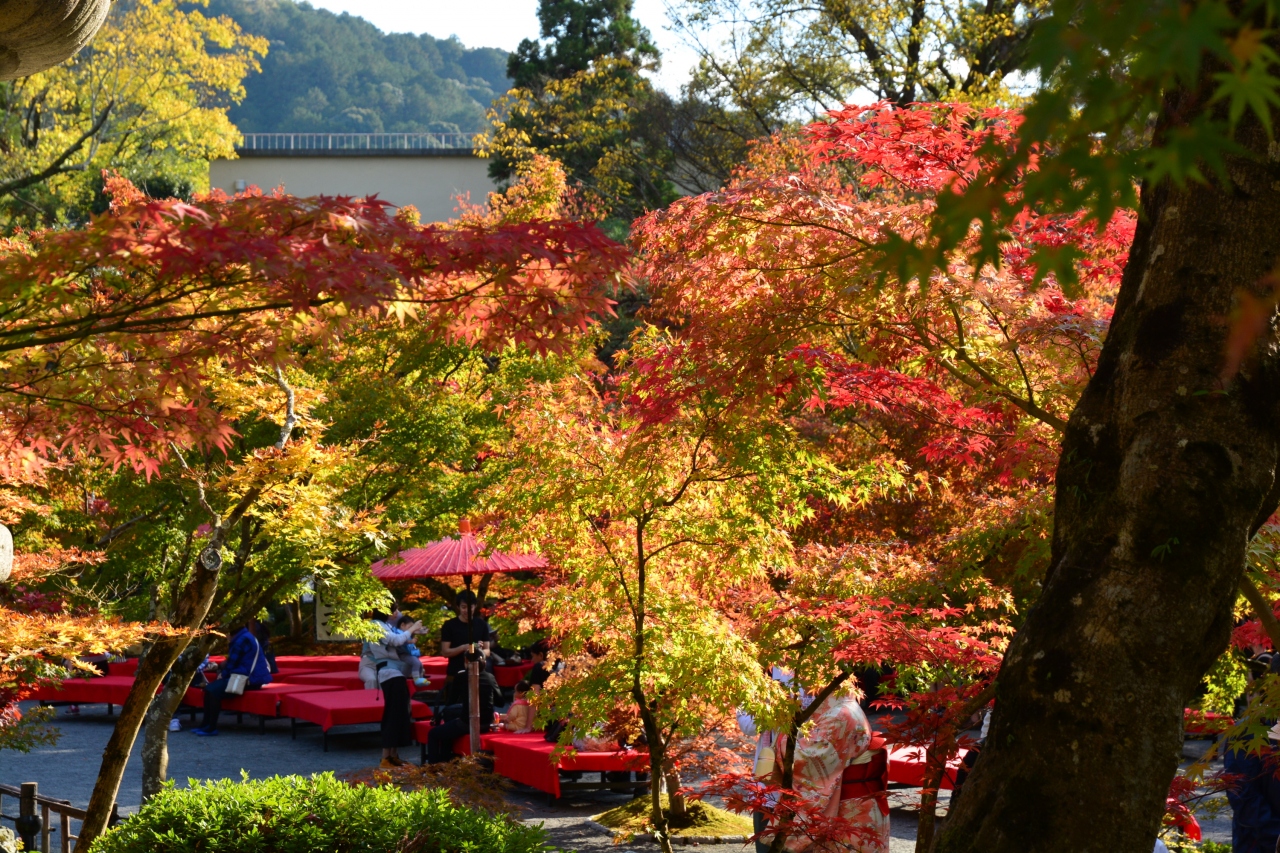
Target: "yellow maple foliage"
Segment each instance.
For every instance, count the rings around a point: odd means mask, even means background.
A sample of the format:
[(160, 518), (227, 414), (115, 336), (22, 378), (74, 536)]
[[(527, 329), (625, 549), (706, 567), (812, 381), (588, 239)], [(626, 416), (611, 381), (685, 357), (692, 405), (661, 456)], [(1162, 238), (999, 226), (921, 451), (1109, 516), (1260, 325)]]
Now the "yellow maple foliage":
[(67, 63), (0, 87), (0, 140), (6, 155), (0, 166), (0, 200), (14, 224), (49, 224), (84, 215), (93, 205), (102, 169), (108, 167), (143, 183), (162, 177), (169, 188), (186, 184), (197, 191), (207, 189), (207, 163), (215, 157), (233, 157), (239, 133), (226, 114), (230, 105), (244, 99), (243, 78), (260, 68), (258, 59), (266, 53), (267, 40), (244, 33), (231, 18), (205, 16), (195, 4), (164, 0), (131, 0), (116, 3), (106, 23), (91, 45)]

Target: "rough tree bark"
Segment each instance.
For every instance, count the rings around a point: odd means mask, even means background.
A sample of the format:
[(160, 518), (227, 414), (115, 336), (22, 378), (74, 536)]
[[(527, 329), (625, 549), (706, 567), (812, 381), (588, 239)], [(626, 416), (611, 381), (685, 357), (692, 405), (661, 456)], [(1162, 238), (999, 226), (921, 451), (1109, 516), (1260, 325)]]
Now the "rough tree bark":
[[(123, 705), (106, 748), (76, 846), (87, 851), (105, 829), (120, 786), (123, 774), (139, 730), (157, 689), (175, 661), (192, 639), (190, 633), (158, 638), (139, 664), (134, 683)], [(216, 591), (219, 571), (207, 569), (196, 559), (191, 578), (179, 598), (175, 627), (189, 631), (197, 630), (203, 622)]]
[[(117, 796), (126, 765), (147, 711), (163, 679), (208, 616), (221, 574), (221, 560), (211, 569), (201, 559), (192, 562), (191, 576), (184, 588), (174, 598), (177, 602), (174, 625), (187, 633), (159, 639), (140, 663), (134, 684), (127, 697), (106, 748), (77, 842), (77, 848), (88, 850), (105, 829)], [(224, 519), (208, 502), (204, 480), (192, 472), (180, 450), (174, 446), (175, 456), (185, 471), (193, 476), (198, 503), (212, 521), (212, 532), (206, 550), (221, 554), (230, 534), (260, 497), (264, 485), (260, 483), (247, 489)], [(286, 398), (285, 419), (275, 446), (278, 451), (284, 449), (297, 423), (295, 392), (288, 384), (281, 369), (276, 367), (276, 379)]]
[(682, 780), (679, 770), (670, 766), (665, 772), (665, 782), (667, 786), (671, 818), (683, 818), (687, 816), (687, 802), (685, 796), (680, 793), (682, 786)]
[(193, 640), (178, 658), (170, 670), (168, 680), (159, 694), (153, 699), (144, 719), (142, 753), (142, 800), (144, 804), (159, 792), (167, 778), (168, 755), (167, 742), (170, 721), (176, 712), (199, 665), (214, 646), (217, 637), (205, 633)]
[[(145, 718), (142, 751), (142, 798), (144, 803), (161, 789), (167, 777), (169, 723), (180, 704), (198, 666), (220, 641), (217, 635), (206, 633), (195, 638), (171, 668), (168, 682), (152, 703)], [(271, 585), (254, 589), (254, 596), (245, 603), (242, 596), (222, 601), (219, 608), (211, 608), (206, 617), (206, 624), (239, 624), (248, 615), (257, 613), (274, 600), (286, 584), (286, 579), (280, 579)], [(248, 531), (249, 525), (242, 518), (241, 539), (234, 560), (229, 569), (224, 566), (223, 577), (234, 576), (245, 568), (251, 553), (254, 540)], [(228, 620), (228, 613), (235, 614)]]
[[(1000, 673), (990, 736), (956, 809), (934, 846), (941, 853), (1040, 853), (1044, 851), (1150, 853), (1181, 749), (1183, 709), (1209, 666), (1227, 645), (1249, 538), (1276, 508), (1280, 431), (1280, 352), (1273, 327), (1235, 378), (1223, 379), (1224, 355), (1234, 302), (1242, 290), (1265, 298), (1262, 280), (1276, 269), (1280, 237), (1280, 169), (1257, 122), (1245, 121), (1236, 136), (1255, 156), (1229, 160), (1230, 185), (1144, 186), (1140, 222), (1098, 367), (1069, 421), (1057, 474), (1054, 540), (1042, 594), (1009, 648)], [(1178, 118), (1206, 108), (1204, 92), (1172, 92), (1166, 99), (1156, 134), (1167, 133)]]

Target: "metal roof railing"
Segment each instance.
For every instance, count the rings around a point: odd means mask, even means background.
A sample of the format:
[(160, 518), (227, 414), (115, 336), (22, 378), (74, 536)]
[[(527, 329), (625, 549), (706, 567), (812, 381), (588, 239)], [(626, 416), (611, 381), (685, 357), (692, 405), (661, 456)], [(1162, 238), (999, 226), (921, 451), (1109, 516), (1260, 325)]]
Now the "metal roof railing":
[(243, 151), (342, 151), (410, 151), (471, 150), (476, 134), (466, 133), (244, 133), (239, 149)]

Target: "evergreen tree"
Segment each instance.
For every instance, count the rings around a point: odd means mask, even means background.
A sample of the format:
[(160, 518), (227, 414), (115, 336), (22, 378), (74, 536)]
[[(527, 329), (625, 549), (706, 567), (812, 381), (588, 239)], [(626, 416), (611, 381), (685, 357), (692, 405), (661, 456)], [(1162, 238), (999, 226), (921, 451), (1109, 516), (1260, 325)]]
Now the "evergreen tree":
[(587, 214), (603, 220), (613, 220), (615, 236), (624, 237), (627, 222), (647, 210), (663, 206), (676, 196), (668, 175), (673, 156), (665, 133), (653, 129), (649, 120), (662, 97), (640, 73), (656, 67), (660, 57), (647, 32), (631, 15), (632, 0), (540, 0), (541, 43), (526, 39), (509, 59), (508, 74), (517, 84), (489, 113), (491, 130), (477, 141), (478, 150), (492, 158), (489, 171), (495, 180), (508, 181), (541, 154), (563, 163), (572, 187), (577, 191)]
[(525, 39), (508, 58), (507, 72), (516, 87), (540, 90), (549, 79), (562, 80), (589, 69), (594, 61), (604, 58), (623, 59), (638, 69), (657, 64), (660, 54), (651, 41), (649, 32), (631, 15), (633, 0), (540, 0), (539, 15), (542, 42)]

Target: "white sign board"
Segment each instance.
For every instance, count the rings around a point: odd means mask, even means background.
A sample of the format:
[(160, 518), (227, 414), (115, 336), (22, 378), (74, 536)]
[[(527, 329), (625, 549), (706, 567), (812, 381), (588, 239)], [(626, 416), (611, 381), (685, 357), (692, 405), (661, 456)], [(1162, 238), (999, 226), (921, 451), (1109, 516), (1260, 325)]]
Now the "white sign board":
[(315, 607), (315, 633), (317, 642), (348, 642), (359, 641), (360, 638), (334, 633), (330, 629), (330, 621), (333, 609), (330, 605), (324, 602), (318, 590), (314, 595)]
[(6, 581), (11, 575), (14, 552), (12, 536), (8, 528), (0, 523), (0, 582)]

